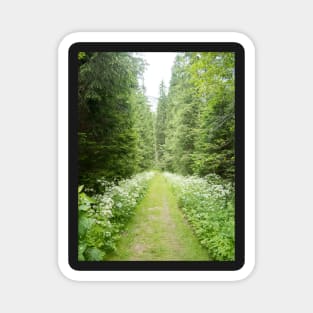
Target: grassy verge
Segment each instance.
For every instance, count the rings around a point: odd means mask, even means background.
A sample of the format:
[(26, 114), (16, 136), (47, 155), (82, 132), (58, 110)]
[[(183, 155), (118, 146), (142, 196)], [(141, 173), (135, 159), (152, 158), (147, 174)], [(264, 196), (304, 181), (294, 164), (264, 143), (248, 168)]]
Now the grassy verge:
[(208, 260), (208, 254), (195, 237), (177, 206), (177, 201), (172, 193), (168, 184), (162, 174), (157, 173), (151, 181), (148, 191), (146, 195), (136, 209), (135, 213), (121, 239), (118, 243), (116, 252), (108, 256), (106, 260), (204, 260)]

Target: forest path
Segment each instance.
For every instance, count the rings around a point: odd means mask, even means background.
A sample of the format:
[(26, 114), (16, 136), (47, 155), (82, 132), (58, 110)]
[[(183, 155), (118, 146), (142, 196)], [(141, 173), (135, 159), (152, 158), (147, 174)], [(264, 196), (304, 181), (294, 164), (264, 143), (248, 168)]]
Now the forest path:
[(194, 260), (208, 260), (208, 254), (195, 237), (183, 216), (182, 212), (178, 209), (177, 202), (164, 176), (160, 173), (156, 173), (151, 181), (146, 195), (136, 209), (135, 214), (119, 242), (115, 253), (107, 258), (107, 260)]

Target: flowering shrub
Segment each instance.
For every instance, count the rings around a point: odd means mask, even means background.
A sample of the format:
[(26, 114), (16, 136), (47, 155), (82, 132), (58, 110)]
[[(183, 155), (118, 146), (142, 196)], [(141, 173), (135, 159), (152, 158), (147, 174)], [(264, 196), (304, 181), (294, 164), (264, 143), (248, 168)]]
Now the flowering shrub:
[(177, 198), (179, 206), (193, 229), (201, 244), (207, 249), (212, 260), (234, 260), (235, 252), (234, 227), (235, 223), (234, 216), (234, 190), (230, 183), (225, 183), (218, 175), (209, 175), (203, 178), (193, 176), (185, 177), (178, 175), (169, 173), (165, 173), (168, 182), (170, 183)]
[(153, 172), (144, 172), (133, 177), (133, 178), (120, 181), (117, 185), (100, 179), (99, 183), (106, 188), (104, 194), (96, 194), (92, 196), (88, 196), (85, 192), (93, 190), (84, 190), (84, 186), (80, 186), (78, 190), (78, 208), (79, 212), (78, 229), (79, 240), (78, 255), (78, 259), (81, 261), (85, 260), (90, 261), (99, 261), (103, 260), (106, 254), (116, 249), (116, 241), (119, 239), (121, 231), (124, 229), (127, 222), (132, 215), (137, 204), (143, 197), (147, 189), (148, 183), (154, 174)]

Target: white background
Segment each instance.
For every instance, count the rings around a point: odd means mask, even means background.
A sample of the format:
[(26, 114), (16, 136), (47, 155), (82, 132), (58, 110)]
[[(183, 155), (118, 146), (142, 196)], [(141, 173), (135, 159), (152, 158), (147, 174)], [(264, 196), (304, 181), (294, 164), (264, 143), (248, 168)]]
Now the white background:
[[(0, 270), (1, 298), (0, 307), (2, 312), (163, 312), (308, 312), (312, 310), (311, 289), (312, 272), (313, 168), (313, 129), (312, 76), (313, 69), (312, 46), (312, 9), (309, 1), (190, 1), (87, 1), (29, 1), (3, 2), (0, 9), (0, 148), (0, 214), (1, 265)], [(65, 279), (57, 268), (57, 193), (56, 161), (57, 113), (57, 46), (63, 36), (74, 31), (236, 31), (245, 33), (254, 40), (257, 56), (257, 238), (256, 268), (249, 278), (241, 282), (223, 283), (78, 283)]]

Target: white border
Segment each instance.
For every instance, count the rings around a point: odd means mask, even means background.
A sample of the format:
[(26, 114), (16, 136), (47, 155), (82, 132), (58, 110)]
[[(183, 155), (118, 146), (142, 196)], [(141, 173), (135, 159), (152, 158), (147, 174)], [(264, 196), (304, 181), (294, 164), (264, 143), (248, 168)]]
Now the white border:
[[(244, 279), (253, 271), (255, 259), (255, 50), (252, 41), (246, 36), (240, 33), (230, 32), (107, 32), (80, 32), (67, 35), (60, 43), (58, 53), (58, 262), (60, 270), (67, 278), (78, 281), (232, 281)], [(68, 263), (68, 133), (68, 51), (70, 46), (78, 42), (236, 42), (241, 44), (245, 51), (245, 181), (245, 264), (240, 270), (234, 271), (111, 271), (78, 271), (71, 268)]]

